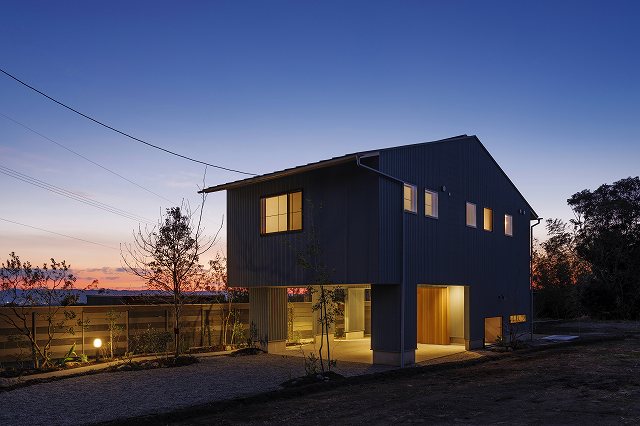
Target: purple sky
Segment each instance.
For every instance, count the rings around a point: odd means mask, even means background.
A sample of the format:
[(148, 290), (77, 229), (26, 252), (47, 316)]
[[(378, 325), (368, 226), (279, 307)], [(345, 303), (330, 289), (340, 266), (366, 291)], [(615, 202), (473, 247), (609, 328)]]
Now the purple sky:
[[(477, 135), (541, 216), (572, 218), (565, 199), (577, 191), (639, 174), (640, 135), (640, 28), (637, 24), (640, 8), (637, 2), (552, 1), (531, 3), (458, 1), (320, 2), (116, 2), (52, 2), (6, 1), (0, 14), (0, 66), (62, 101), (138, 137), (198, 159), (260, 174), (350, 152), (438, 139), (464, 133)], [(83, 119), (0, 75), (0, 112), (168, 199), (197, 205), (204, 168), (138, 144)], [(119, 178), (0, 116), (0, 165), (154, 221), (169, 202)], [(56, 195), (0, 173), (3, 191), (0, 214), (3, 218), (115, 247), (128, 241), (137, 222)], [(102, 286), (127, 285), (129, 278), (120, 272), (119, 251), (0, 221), (0, 258), (12, 251), (38, 264), (52, 256), (75, 265), (83, 281), (99, 277)], [(224, 194), (212, 194), (206, 204), (206, 227), (214, 233), (226, 211)], [(207, 185), (238, 179), (241, 175), (208, 169)], [(217, 249), (224, 249), (224, 233)]]

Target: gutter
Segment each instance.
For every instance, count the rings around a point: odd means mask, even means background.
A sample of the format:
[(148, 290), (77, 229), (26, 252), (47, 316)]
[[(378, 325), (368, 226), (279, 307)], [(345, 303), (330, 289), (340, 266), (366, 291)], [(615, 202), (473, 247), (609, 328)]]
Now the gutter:
[(533, 265), (532, 261), (533, 249), (533, 228), (538, 225), (544, 219), (538, 216), (535, 220), (538, 222), (530, 226), (530, 297), (531, 319), (530, 332), (531, 336), (531, 340), (533, 340), (534, 328), (534, 302), (533, 279)]
[[(405, 293), (407, 270), (406, 248), (405, 246), (407, 238), (406, 237), (407, 228), (406, 221), (406, 215), (404, 211), (404, 204), (401, 205), (402, 219), (402, 249), (401, 253), (402, 263), (401, 293), (400, 322), (400, 367), (404, 369), (405, 365), (404, 355), (405, 351)], [(394, 182), (401, 184), (403, 189), (406, 182), (403, 180), (385, 173), (361, 163), (362, 155), (356, 154), (356, 164), (358, 167), (366, 169)]]

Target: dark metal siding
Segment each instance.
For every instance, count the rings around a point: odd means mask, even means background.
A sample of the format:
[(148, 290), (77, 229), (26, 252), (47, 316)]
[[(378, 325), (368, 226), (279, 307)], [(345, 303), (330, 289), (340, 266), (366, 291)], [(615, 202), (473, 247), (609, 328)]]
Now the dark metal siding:
[[(227, 191), (229, 283), (234, 286), (256, 287), (261, 286), (304, 286), (314, 278), (296, 263), (296, 253), (302, 252), (309, 242), (311, 229), (314, 224), (325, 262), (330, 269), (333, 282), (344, 284), (357, 284), (377, 282), (378, 246), (377, 238), (378, 216), (378, 192), (376, 175), (359, 168), (353, 163), (346, 164), (299, 174)], [(260, 197), (267, 195), (291, 191), (302, 188), (303, 194), (303, 231), (281, 234), (260, 235)]]
[[(525, 201), (477, 140), (471, 137), (465, 139), (386, 150), (380, 152), (380, 170), (418, 186), (417, 215), (406, 214), (407, 225), (408, 285), (406, 293), (406, 314), (407, 337), (415, 337), (417, 284), (470, 285), (471, 339), (481, 339), (483, 335), (483, 317), (529, 312), (529, 212)], [(402, 230), (398, 212), (402, 209), (398, 199), (402, 197), (399, 184), (386, 182), (380, 186), (380, 273), (382, 282), (401, 282), (401, 252), (400, 245)], [(439, 219), (424, 217), (424, 188), (439, 192)], [(477, 228), (466, 227), (465, 205), (468, 201), (476, 204)], [(483, 206), (493, 209), (493, 232), (483, 231)], [(513, 216), (513, 237), (504, 236), (504, 213)], [(397, 333), (397, 325), (389, 322), (390, 329), (381, 332)]]

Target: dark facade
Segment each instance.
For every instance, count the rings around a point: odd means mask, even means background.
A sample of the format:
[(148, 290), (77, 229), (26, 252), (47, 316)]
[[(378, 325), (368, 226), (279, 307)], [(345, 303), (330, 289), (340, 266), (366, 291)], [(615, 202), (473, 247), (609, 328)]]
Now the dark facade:
[[(311, 274), (296, 263), (297, 255), (303, 252), (311, 241), (316, 241), (322, 252), (323, 263), (330, 269), (332, 283), (341, 284), (370, 284), (372, 289), (372, 349), (384, 352), (400, 352), (400, 305), (404, 297), (405, 316), (404, 329), (406, 350), (416, 348), (416, 297), (418, 285), (447, 286), (466, 286), (467, 305), (465, 339), (469, 347), (477, 346), (484, 334), (484, 318), (517, 314), (529, 315), (529, 221), (537, 216), (517, 189), (475, 136), (465, 136), (445, 140), (354, 154), (206, 189), (207, 192), (227, 190), (229, 283), (235, 286), (249, 287), (304, 286), (313, 281)], [(303, 190), (303, 230), (286, 233), (260, 235), (260, 198), (293, 190)], [(403, 212), (403, 185), (393, 178), (417, 186), (417, 213)], [(438, 218), (426, 217), (424, 207), (425, 188), (438, 193)], [(468, 201), (476, 205), (477, 228), (466, 226), (465, 206)], [(486, 206), (493, 211), (493, 231), (483, 230), (483, 210)], [(504, 235), (504, 214), (512, 215), (513, 236)], [(378, 173), (360, 165), (376, 169)]]

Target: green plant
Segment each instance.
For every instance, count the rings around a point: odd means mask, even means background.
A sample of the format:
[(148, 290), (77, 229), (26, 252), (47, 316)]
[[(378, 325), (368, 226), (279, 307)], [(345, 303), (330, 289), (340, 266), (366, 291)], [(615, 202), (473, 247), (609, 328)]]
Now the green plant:
[(301, 347), (301, 350), (302, 355), (304, 364), (305, 376), (315, 376), (320, 373), (319, 364), (320, 359), (318, 357), (313, 351), (307, 355), (304, 352)]
[(252, 321), (251, 320), (249, 331), (246, 342), (247, 343), (247, 347), (254, 348), (257, 346), (258, 340), (258, 332), (256, 324)]
[(57, 365), (59, 366), (63, 366), (67, 363), (73, 361), (75, 361), (78, 357), (75, 351), (76, 343), (74, 342), (65, 356), (58, 361)]
[(148, 325), (147, 329), (139, 334), (131, 336), (130, 341), (130, 348), (131, 352), (136, 354), (147, 353), (155, 353), (166, 352), (167, 346), (173, 339), (172, 333), (155, 329)]

